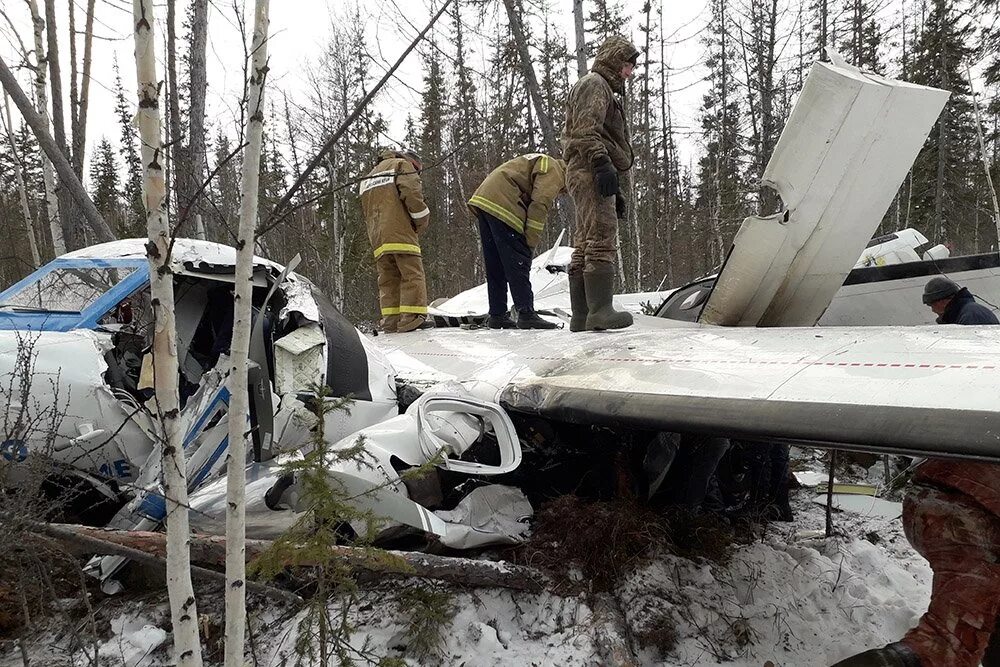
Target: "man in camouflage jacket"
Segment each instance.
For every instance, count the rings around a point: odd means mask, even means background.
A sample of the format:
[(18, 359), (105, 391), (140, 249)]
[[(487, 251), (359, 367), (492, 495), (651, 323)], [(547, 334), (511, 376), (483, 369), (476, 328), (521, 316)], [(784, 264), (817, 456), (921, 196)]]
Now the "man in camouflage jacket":
[[(470, 210), (478, 220), (486, 270), (489, 304), (489, 327), (496, 329), (551, 329), (557, 326), (535, 314), (530, 275), (533, 249), (541, 237), (553, 200), (565, 191), (565, 162), (537, 152), (516, 157), (504, 163), (489, 174), (468, 202)], [(516, 322), (509, 317), (507, 309), (508, 284), (517, 314)]]
[(574, 253), (569, 271), (572, 316), (570, 327), (571, 331), (624, 328), (632, 324), (632, 315), (614, 310), (613, 304), (615, 242), (618, 218), (625, 214), (625, 202), (620, 190), (620, 180), (634, 162), (623, 102), (625, 81), (631, 77), (640, 52), (622, 36), (611, 36), (600, 46), (590, 73), (579, 79), (570, 91), (562, 139), (567, 168), (567, 187), (575, 202), (577, 216)]
[(386, 150), (380, 153), (378, 165), (360, 182), (359, 191), (363, 214), (376, 263), (383, 331), (390, 333), (411, 331), (423, 326), (427, 318), (427, 299), (425, 279), (418, 236), (429, 226), (429, 211), (423, 199), (421, 180), (417, 172), (421, 168), (419, 157), (412, 151)]

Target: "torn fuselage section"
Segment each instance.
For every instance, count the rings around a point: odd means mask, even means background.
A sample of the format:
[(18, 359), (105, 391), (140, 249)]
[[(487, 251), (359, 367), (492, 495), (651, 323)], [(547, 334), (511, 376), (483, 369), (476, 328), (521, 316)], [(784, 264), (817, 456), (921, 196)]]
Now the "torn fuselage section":
[[(378, 465), (330, 461), (330, 474), (374, 514), (411, 529), (423, 529), (458, 546), (492, 540), (481, 508), (506, 503), (512, 507), (501, 540), (508, 539), (525, 508), (508, 497), (493, 499), (491, 491), (480, 491), (460, 509), (454, 488), (466, 479), (485, 479), (520, 463), (520, 443), (499, 406), (452, 391), (438, 392), (400, 416), (393, 368), (380, 348), (359, 332), (311, 282), (272, 262), (255, 257), (249, 384), (250, 401), (248, 457), (248, 525), (279, 523), (285, 512), (254, 501), (255, 489), (272, 490), (287, 460), (307, 455), (319, 414), (325, 439), (336, 451), (365, 438), (365, 459)], [(143, 240), (103, 244), (61, 257), (0, 294), (0, 382), (22, 392), (3, 391), (0, 413), (6, 420), (3, 454), (12, 471), (26, 460), (43, 461), (52, 471), (66, 471), (99, 486), (115, 503), (99, 524), (124, 529), (157, 529), (166, 517), (160, 465), (162, 436), (156, 417), (150, 350), (154, 325)], [(210, 504), (216, 490), (224, 496), (228, 441), (232, 321), (235, 250), (217, 244), (177, 239), (173, 259), (181, 411), (179, 417), (191, 498)], [(96, 559), (91, 568), (110, 588), (121, 559)], [(423, 466), (437, 470), (418, 481), (405, 471)], [(441, 503), (434, 503), (434, 476), (444, 477)], [(479, 461), (474, 452), (490, 446), (499, 458)], [(451, 521), (435, 517), (432, 507), (453, 512)], [(446, 526), (465, 525), (462, 538)], [(202, 529), (225, 530), (208, 522)]]

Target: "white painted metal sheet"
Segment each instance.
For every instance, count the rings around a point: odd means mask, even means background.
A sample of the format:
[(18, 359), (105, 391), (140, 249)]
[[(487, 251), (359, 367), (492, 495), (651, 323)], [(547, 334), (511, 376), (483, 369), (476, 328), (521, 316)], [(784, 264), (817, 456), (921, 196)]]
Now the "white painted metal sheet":
[(947, 98), (948, 92), (866, 74), (852, 67), (817, 63), (812, 69), (762, 178), (779, 192), (786, 211), (766, 218), (748, 217), (734, 240), (732, 251), (700, 320), (710, 324), (749, 326), (811, 326), (818, 321), (873, 234)]
[(501, 391), (504, 404), (511, 408), (569, 421), (665, 430), (713, 432), (752, 438), (764, 437), (853, 446), (863, 449), (1000, 458), (1000, 327), (917, 327), (720, 329), (703, 327), (597, 333), (464, 331), (448, 330), (385, 337), (386, 349), (402, 381), (454, 378), (478, 380), (481, 390)]

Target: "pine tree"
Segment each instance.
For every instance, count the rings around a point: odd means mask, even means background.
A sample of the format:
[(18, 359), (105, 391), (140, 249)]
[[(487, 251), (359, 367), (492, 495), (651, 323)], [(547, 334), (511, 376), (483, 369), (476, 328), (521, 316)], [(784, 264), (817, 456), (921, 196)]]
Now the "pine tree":
[(626, 24), (626, 20), (622, 3), (617, 0), (594, 0), (588, 4), (593, 7), (587, 16), (588, 23), (587, 31), (594, 36), (591, 42), (590, 54), (593, 55), (598, 47), (610, 36), (623, 33)]
[(115, 74), (115, 114), (118, 120), (120, 129), (120, 148), (125, 164), (125, 175), (122, 191), (122, 196), (125, 203), (124, 231), (131, 235), (142, 235), (145, 224), (145, 210), (142, 198), (142, 168), (138, 150), (138, 140), (132, 120), (134, 113), (132, 104), (127, 101), (122, 84), (118, 63), (116, 58), (113, 65)]
[(731, 27), (728, 17), (728, 0), (712, 0), (712, 17), (705, 43), (709, 53), (706, 64), (710, 72), (710, 91), (704, 96), (700, 114), (706, 149), (698, 163), (696, 207), (707, 218), (704, 223), (710, 236), (702, 254), (704, 261), (701, 266), (705, 271), (721, 263), (727, 246), (747, 211), (745, 198), (746, 186), (739, 158), (745, 152), (739, 125), (740, 114), (739, 103), (734, 92), (733, 64), (735, 60), (734, 47), (729, 37)]
[[(95, 205), (109, 223), (119, 222), (121, 205), (121, 187), (119, 171), (115, 150), (107, 138), (102, 136), (96, 147), (95, 152), (91, 160), (90, 171), (91, 196)], [(118, 225), (114, 225), (119, 236), (127, 236), (132, 230)]]
[(965, 251), (972, 250), (977, 202), (975, 187), (978, 150), (968, 84), (964, 71), (964, 65), (971, 55), (970, 41), (973, 34), (972, 27), (962, 22), (952, 0), (932, 0), (931, 9), (914, 49), (914, 53), (909, 77), (912, 82), (950, 90), (952, 94), (914, 164), (912, 172), (912, 214), (911, 225), (920, 229), (933, 241), (950, 244), (956, 249)]

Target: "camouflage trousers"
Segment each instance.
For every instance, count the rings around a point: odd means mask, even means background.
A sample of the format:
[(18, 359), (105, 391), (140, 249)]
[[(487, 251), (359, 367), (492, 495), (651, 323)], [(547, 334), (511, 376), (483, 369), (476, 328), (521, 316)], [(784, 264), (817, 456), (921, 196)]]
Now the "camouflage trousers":
[(576, 211), (576, 223), (573, 244), (575, 249), (570, 264), (569, 273), (592, 272), (596, 263), (613, 264), (616, 256), (617, 218), (614, 196), (601, 197), (596, 189), (594, 174), (589, 165), (582, 165), (571, 162), (567, 169), (567, 189), (573, 199)]
[(406, 254), (384, 254), (376, 260), (376, 264), (383, 331), (391, 333), (409, 331), (420, 326), (427, 317), (427, 299), (425, 279), (421, 256)]
[[(964, 494), (915, 483), (906, 494), (903, 506), (903, 525), (907, 538), (913, 546), (930, 564), (934, 572), (929, 608), (916, 625), (901, 641), (917, 655), (924, 666), (978, 667), (985, 652), (995, 653), (999, 636), (991, 642), (1000, 612), (1000, 519)], [(997, 663), (985, 660), (984, 666)]]

